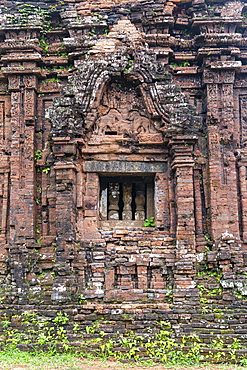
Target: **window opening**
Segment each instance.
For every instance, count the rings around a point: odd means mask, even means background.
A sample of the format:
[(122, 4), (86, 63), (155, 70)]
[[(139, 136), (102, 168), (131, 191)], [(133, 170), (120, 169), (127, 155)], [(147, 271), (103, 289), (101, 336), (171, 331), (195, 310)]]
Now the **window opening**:
[(154, 176), (126, 176), (106, 177), (102, 176), (100, 179), (100, 220), (127, 220), (142, 221), (150, 217), (154, 216), (153, 209), (154, 185)]

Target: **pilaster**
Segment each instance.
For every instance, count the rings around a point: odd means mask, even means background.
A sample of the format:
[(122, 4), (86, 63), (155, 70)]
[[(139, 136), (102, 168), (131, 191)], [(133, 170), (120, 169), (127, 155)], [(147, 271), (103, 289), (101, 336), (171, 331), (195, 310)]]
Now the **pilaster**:
[(194, 146), (196, 139), (189, 136), (180, 136), (171, 140), (169, 144), (172, 157), (172, 170), (174, 171), (173, 175), (175, 179), (175, 187), (176, 217), (177, 221), (176, 230), (176, 253), (175, 274), (175, 280), (176, 288), (180, 289), (183, 288), (194, 288), (193, 277), (195, 273), (195, 268), (194, 264), (195, 260), (195, 224), (194, 193), (193, 176), (194, 160), (192, 156)]
[(234, 235), (234, 237), (239, 238), (239, 223), (236, 160), (232, 149), (237, 138), (234, 137), (236, 131), (234, 116), (233, 91), (233, 85), (235, 77), (235, 69), (240, 66), (235, 62), (227, 63), (219, 62), (211, 63), (211, 70), (204, 70), (204, 84), (206, 85), (207, 105), (208, 137), (208, 167), (211, 222), (211, 235), (214, 240), (220, 238), (222, 233), (226, 231)]
[(9, 90), (11, 93), (11, 126), (12, 130), (11, 137), (10, 176), (11, 177), (10, 206), (10, 239), (12, 243), (24, 239), (35, 239), (35, 183), (35, 170), (34, 149), (35, 145), (34, 141), (36, 105), (37, 79), (36, 75), (32, 75), (32, 68), (37, 63), (33, 62), (30, 66), (27, 65), (27, 69), (20, 70), (20, 68), (16, 67), (16, 63), (9, 63), (9, 66), (4, 70), (8, 77)]

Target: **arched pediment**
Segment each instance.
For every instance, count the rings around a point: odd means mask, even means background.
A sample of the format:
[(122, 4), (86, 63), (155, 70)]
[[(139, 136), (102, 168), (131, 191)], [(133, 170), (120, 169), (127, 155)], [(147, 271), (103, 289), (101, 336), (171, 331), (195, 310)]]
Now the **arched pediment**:
[[(188, 134), (197, 132), (200, 128), (199, 124), (199, 120), (195, 113), (195, 108), (189, 104), (186, 96), (180, 92), (179, 88), (171, 82), (171, 77), (166, 71), (158, 72), (154, 75), (153, 71), (148, 70), (146, 66), (142, 66), (138, 61), (127, 61), (125, 55), (114, 64), (116, 60), (116, 55), (110, 59), (97, 61), (99, 60), (90, 59), (85, 63), (79, 67), (77, 72), (70, 78), (68, 84), (63, 90), (63, 96), (54, 100), (53, 106), (50, 110), (50, 116), (53, 134), (60, 136), (80, 137), (85, 139), (92, 134), (101, 118), (103, 106), (101, 107), (103, 100), (110, 96), (110, 90), (113, 97), (113, 89), (121, 102), (127, 102), (130, 95), (132, 100), (136, 100), (136, 109), (131, 108), (129, 112), (130, 118), (136, 116), (143, 116), (143, 124), (148, 119), (151, 127), (166, 136), (170, 136), (174, 133), (184, 133)], [(117, 120), (120, 113), (119, 111), (114, 118)], [(146, 122), (142, 128), (145, 131)]]
[[(77, 62), (77, 71), (74, 75), (69, 77), (68, 83), (63, 90), (62, 97), (56, 99), (50, 113), (53, 135), (60, 136), (80, 137), (88, 141), (94, 131), (99, 133), (101, 129), (98, 127), (104, 118), (109, 119), (109, 127), (113, 125), (111, 120), (119, 121), (121, 115), (123, 122), (129, 114), (129, 121), (139, 122), (142, 116), (143, 127), (134, 124), (133, 129), (139, 132), (147, 130), (147, 126), (165, 136), (169, 137), (175, 133), (186, 134), (195, 133), (200, 129), (199, 120), (195, 112), (195, 107), (190, 105), (186, 96), (180, 91), (179, 87), (172, 83), (171, 76), (156, 60), (155, 55), (148, 50), (140, 34), (130, 22), (124, 20), (118, 22), (125, 22), (126, 29), (125, 34), (121, 33), (117, 23), (105, 39), (100, 39), (94, 46), (85, 60)], [(103, 108), (102, 101), (109, 99), (110, 95), (114, 95), (113, 90), (122, 102), (122, 107), (112, 119), (102, 112)], [(137, 103), (138, 109), (131, 108), (132, 100)], [(124, 104), (129, 105), (129, 111), (122, 112)], [(127, 96), (131, 97), (131, 104), (127, 103)], [(116, 127), (113, 131), (120, 131)], [(107, 103), (113, 105), (113, 101)]]

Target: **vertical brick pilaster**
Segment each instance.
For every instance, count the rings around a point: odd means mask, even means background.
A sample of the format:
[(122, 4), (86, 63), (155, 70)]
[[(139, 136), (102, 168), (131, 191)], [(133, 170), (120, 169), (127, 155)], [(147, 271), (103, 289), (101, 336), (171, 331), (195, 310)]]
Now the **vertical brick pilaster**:
[(171, 141), (170, 145), (172, 156), (172, 167), (174, 174), (176, 186), (175, 193), (175, 199), (177, 211), (176, 240), (177, 238), (176, 251), (176, 271), (175, 276), (177, 288), (193, 288), (193, 277), (195, 273), (194, 267), (195, 257), (195, 220), (194, 197), (193, 172), (194, 162), (192, 154), (195, 141), (189, 137), (180, 137)]
[(75, 235), (75, 204), (76, 206), (75, 192), (76, 166), (71, 162), (57, 162), (54, 168), (56, 175), (56, 228), (58, 237), (62, 237), (64, 241), (69, 241), (74, 239)]
[(244, 155), (244, 152), (243, 155), (238, 163), (239, 181), (239, 208), (241, 219), (241, 223), (240, 230), (242, 235), (241, 235), (244, 242), (245, 244), (247, 241), (247, 181), (246, 177), (247, 175), (247, 159)]
[(233, 154), (225, 149), (224, 144), (222, 144), (220, 135), (216, 127), (212, 126), (208, 128), (209, 158), (209, 187), (210, 197), (211, 227), (211, 233), (214, 240), (220, 238), (223, 232), (227, 231), (239, 239), (239, 225), (238, 202), (237, 180), (236, 165), (236, 160)]
[(11, 137), (11, 147), (10, 170), (11, 183), (10, 202), (10, 212), (11, 242), (24, 239), (35, 239), (35, 173), (34, 150), (35, 115), (36, 109), (36, 99), (37, 77), (32, 75), (14, 74), (15, 66), (9, 69), (9, 89), (11, 92), (11, 126), (12, 130)]
[(207, 102), (208, 138), (208, 149), (209, 157), (208, 164), (211, 223), (211, 232), (213, 239), (218, 239), (226, 231), (234, 235), (235, 238), (239, 238), (239, 219), (238, 198), (236, 160), (232, 150), (234, 143), (235, 128), (233, 94), (233, 85), (235, 77), (235, 72), (233, 66), (229, 65), (229, 69), (221, 70), (221, 63), (216, 62), (211, 65), (211, 70), (204, 71), (204, 82), (206, 86)]

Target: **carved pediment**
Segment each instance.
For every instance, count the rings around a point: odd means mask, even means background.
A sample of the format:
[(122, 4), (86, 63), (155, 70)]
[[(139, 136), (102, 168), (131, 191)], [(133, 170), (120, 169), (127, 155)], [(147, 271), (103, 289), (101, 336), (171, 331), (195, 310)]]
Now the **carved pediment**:
[(108, 84), (105, 89), (98, 110), (98, 117), (95, 122), (94, 129), (90, 138), (90, 142), (104, 142), (105, 140), (113, 139), (120, 140), (120, 138), (129, 138), (134, 139), (138, 142), (149, 141), (162, 142), (162, 133), (157, 130), (154, 125), (145, 106), (141, 92), (138, 86), (134, 86), (133, 84), (124, 84), (122, 80), (115, 80)]
[(82, 137), (87, 142), (93, 131), (99, 135), (106, 131), (115, 131), (123, 135), (159, 132), (166, 136), (178, 133), (194, 134), (200, 129), (199, 120), (195, 112), (195, 107), (190, 105), (186, 96), (182, 94), (177, 86), (167, 81), (167, 74), (163, 74), (163, 78), (155, 81), (150, 74), (136, 63), (132, 63), (131, 70), (126, 71), (126, 66), (122, 65), (117, 74), (111, 64), (111, 70), (108, 69), (109, 63), (90, 62), (83, 65), (70, 80), (68, 86), (64, 88), (63, 97), (55, 99), (49, 114), (52, 124), (52, 131), (57, 136)]
[[(187, 98), (171, 80), (171, 75), (155, 60), (155, 56), (149, 51), (133, 25), (128, 26), (129, 34), (126, 30), (125, 38), (121, 39), (117, 26), (110, 32), (109, 37), (105, 42), (103, 49), (97, 49), (102, 40), (98, 42), (86, 59), (77, 63), (78, 71), (69, 78), (68, 84), (63, 91), (63, 97), (55, 99), (53, 107), (50, 111), (53, 135), (60, 136), (81, 137), (87, 142), (108, 133), (113, 136), (134, 137), (142, 142), (142, 135), (172, 136), (174, 134), (195, 134), (200, 128), (199, 120), (196, 115), (194, 106), (189, 105)], [(106, 49), (114, 39), (114, 49)]]

